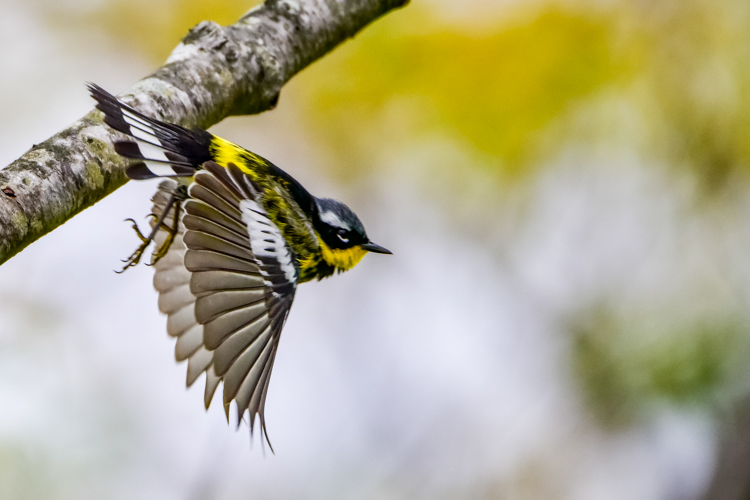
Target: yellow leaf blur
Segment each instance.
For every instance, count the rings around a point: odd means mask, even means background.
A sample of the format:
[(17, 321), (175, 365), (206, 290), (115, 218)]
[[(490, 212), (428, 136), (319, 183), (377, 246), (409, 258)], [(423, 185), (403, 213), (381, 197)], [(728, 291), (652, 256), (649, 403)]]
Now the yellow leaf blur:
[[(346, 163), (374, 154), (380, 148), (393, 147), (430, 133), (453, 135), (496, 160), (503, 173), (516, 174), (526, 166), (540, 144), (540, 131), (575, 101), (590, 94), (612, 79), (617, 66), (613, 55), (610, 24), (607, 19), (552, 7), (535, 16), (521, 15), (512, 23), (498, 24), (495, 29), (473, 33), (444, 26), (430, 18), (429, 12), (415, 5), (379, 22), (364, 32), (352, 43), (314, 65), (301, 76), (296, 88), (309, 98), (312, 120), (320, 126), (312, 128), (337, 151), (345, 155)], [(420, 32), (414, 32), (413, 26), (421, 26)], [(375, 126), (378, 133), (366, 133)]]

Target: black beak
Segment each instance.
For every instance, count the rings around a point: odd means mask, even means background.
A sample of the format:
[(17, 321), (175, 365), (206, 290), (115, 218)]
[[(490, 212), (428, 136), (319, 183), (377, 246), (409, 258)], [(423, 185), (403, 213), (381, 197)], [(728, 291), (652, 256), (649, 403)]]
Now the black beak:
[(369, 243), (363, 244), (361, 246), (362, 248), (370, 252), (376, 253), (387, 254), (392, 254), (392, 252), (381, 246), (371, 242), (367, 242)]

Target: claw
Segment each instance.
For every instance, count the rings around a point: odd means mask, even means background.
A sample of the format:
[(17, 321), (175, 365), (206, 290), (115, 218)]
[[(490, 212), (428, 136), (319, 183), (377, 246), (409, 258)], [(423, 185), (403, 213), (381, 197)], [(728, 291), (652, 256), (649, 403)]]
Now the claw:
[(122, 260), (126, 265), (119, 271), (115, 271), (116, 273), (120, 274), (129, 268), (137, 265), (146, 249), (151, 242), (151, 238), (147, 238), (143, 237), (137, 229), (136, 230), (139, 234), (143, 243), (126, 259)]
[[(120, 275), (129, 268), (136, 266), (159, 230), (163, 229), (167, 231), (168, 235), (165, 241), (152, 255), (152, 259), (151, 263), (146, 265), (153, 265), (166, 255), (178, 231), (181, 204), (173, 194), (165, 208), (163, 213), (158, 217), (152, 213), (148, 217), (154, 217), (156, 221), (151, 232), (148, 236), (144, 236), (134, 219), (125, 219), (132, 223), (133, 228), (142, 243), (128, 258), (122, 261), (126, 265), (119, 271), (114, 271)], [(172, 209), (173, 204), (175, 209), (172, 227), (167, 227), (163, 222)]]
[(181, 202), (177, 201), (174, 208), (175, 212), (173, 218), (172, 227), (168, 227), (161, 223), (161, 227), (167, 231), (167, 237), (160, 247), (153, 253), (151, 263), (146, 265), (153, 266), (166, 255), (174, 240), (178, 232), (181, 206)]
[(149, 240), (140, 230), (135, 220), (131, 218), (125, 219), (126, 222), (131, 222), (133, 230), (135, 231), (139, 238), (142, 242), (145, 242)]

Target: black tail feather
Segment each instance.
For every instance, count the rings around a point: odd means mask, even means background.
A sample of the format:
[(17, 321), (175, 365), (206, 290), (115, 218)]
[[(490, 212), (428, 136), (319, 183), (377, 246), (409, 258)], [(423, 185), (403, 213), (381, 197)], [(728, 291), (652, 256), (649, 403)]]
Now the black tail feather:
[(92, 96), (97, 102), (96, 108), (105, 113), (104, 122), (114, 129), (131, 137), (135, 141), (115, 141), (115, 150), (122, 156), (140, 161), (128, 168), (127, 175), (132, 179), (146, 179), (156, 177), (176, 177), (191, 176), (206, 161), (211, 160), (210, 149), (212, 134), (200, 129), (190, 130), (178, 125), (163, 122), (146, 116), (120, 101), (114, 96), (95, 84), (87, 84)]

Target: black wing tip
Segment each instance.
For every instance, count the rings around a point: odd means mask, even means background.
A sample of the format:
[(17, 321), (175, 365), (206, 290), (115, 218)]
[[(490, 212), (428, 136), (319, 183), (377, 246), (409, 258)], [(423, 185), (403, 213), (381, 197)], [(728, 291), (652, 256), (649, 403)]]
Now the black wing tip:
[(265, 419), (263, 415), (259, 414), (260, 419), (261, 423), (261, 429), (262, 437), (265, 437), (265, 440), (268, 445), (270, 450), (273, 455), (275, 455), (275, 452), (269, 438), (266, 425)]
[[(259, 411), (252, 411), (249, 407), (242, 409), (237, 406), (235, 401), (235, 407), (237, 407), (237, 424), (235, 430), (239, 430), (245, 420), (245, 415), (248, 415), (247, 423), (250, 435), (251, 446), (254, 438), (256, 416), (260, 423), (261, 446), (267, 444), (272, 454), (275, 455), (275, 451), (270, 440), (268, 433), (264, 414), (262, 409)], [(230, 415), (231, 401), (228, 403), (224, 402), (224, 409), (227, 420), (227, 424), (230, 424)], [(206, 410), (208, 410), (212, 399), (206, 401)], [(265, 447), (262, 452), (265, 454)]]
[[(257, 415), (260, 425), (261, 445), (265, 456), (265, 452), (264, 443), (267, 444), (272, 454), (275, 455), (275, 452), (268, 435), (266, 424), (264, 416), (262, 412), (258, 412), (252, 413), (249, 412), (249, 424), (251, 445), (254, 437), (254, 425)], [(238, 429), (240, 423), (242, 420), (241, 418), (238, 422)], [(243, 414), (244, 417), (244, 411)]]

